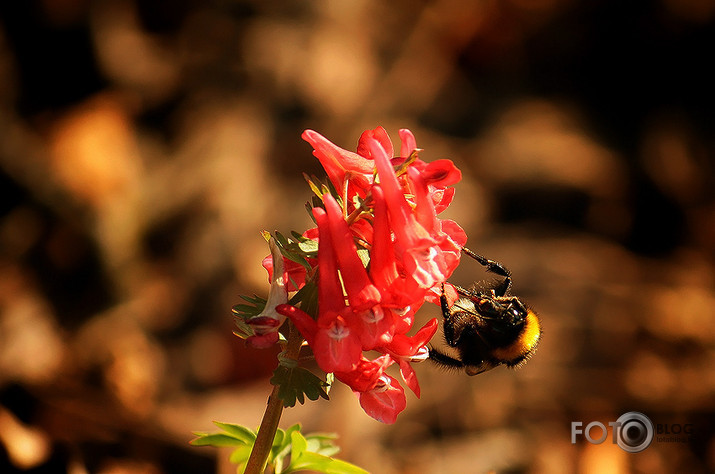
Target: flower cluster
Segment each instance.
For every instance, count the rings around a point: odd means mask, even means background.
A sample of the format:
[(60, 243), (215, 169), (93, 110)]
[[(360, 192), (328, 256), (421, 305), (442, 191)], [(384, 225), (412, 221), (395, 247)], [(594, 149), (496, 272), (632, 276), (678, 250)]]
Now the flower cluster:
[[(409, 130), (400, 130), (401, 150), (396, 158), (387, 132), (381, 127), (362, 133), (356, 153), (341, 149), (316, 132), (307, 129), (302, 137), (312, 145), (333, 186), (333, 192), (319, 192), (322, 204), (311, 209), (317, 228), (305, 232), (302, 237), (318, 242), (317, 260), (309, 259), (311, 271), (289, 259), (277, 262), (275, 253), (264, 261), (273, 285), (283, 285), (286, 291), (300, 290), (309, 279), (317, 279), (317, 314), (313, 315), (280, 299), (270, 302), (255, 321), (256, 345), (277, 340), (276, 332), (285, 317), (290, 318), (312, 349), (318, 366), (352, 388), (366, 413), (382, 422), (393, 423), (406, 404), (405, 392), (398, 380), (385, 372), (388, 366), (397, 363), (404, 383), (419, 397), (420, 388), (411, 362), (427, 359), (427, 344), (436, 332), (439, 323), (434, 318), (410, 337), (415, 313), (425, 301), (438, 302), (441, 287), (459, 263), (461, 247), (466, 243), (466, 234), (455, 222), (437, 217), (452, 201), (455, 189), (450, 187), (461, 179), (461, 173), (449, 159), (427, 163), (419, 159), (414, 136)], [(364, 355), (364, 351), (376, 351), (382, 355), (371, 360)]]

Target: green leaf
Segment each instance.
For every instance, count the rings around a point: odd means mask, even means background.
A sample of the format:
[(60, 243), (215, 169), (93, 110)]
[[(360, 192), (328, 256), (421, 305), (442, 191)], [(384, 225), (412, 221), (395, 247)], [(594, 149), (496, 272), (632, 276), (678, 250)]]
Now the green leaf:
[(229, 461), (234, 464), (238, 464), (239, 466), (245, 464), (248, 460), (253, 447), (253, 445), (244, 445), (246, 446), (241, 446), (237, 448), (231, 453), (229, 457)]
[(369, 472), (355, 465), (342, 460), (336, 459), (332, 459), (331, 463), (328, 467), (326, 473), (331, 474), (369, 474)]
[(261, 313), (264, 309), (267, 302), (264, 298), (256, 296), (250, 297), (242, 295), (240, 297), (251, 304), (238, 303), (232, 307), (232, 312), (237, 318), (248, 319)]
[(284, 430), (278, 428), (268, 457), (268, 463), (273, 465), (275, 473), (278, 474), (282, 472), (286, 456), (290, 455), (290, 451), (288, 448), (290, 441)]
[(286, 248), (289, 244), (289, 242), (287, 238), (279, 232), (277, 230), (274, 234), (277, 242), (281, 248)]
[(272, 448), (272, 454), (274, 457), (277, 471), (278, 471), (277, 466), (283, 466), (284, 460), (287, 456), (291, 455), (291, 447), (292, 433), (300, 431), (301, 425), (299, 424), (294, 424), (282, 433), (282, 442), (278, 445), (275, 439)]
[(291, 231), (291, 235), (294, 241), (297, 242), (302, 242), (308, 240), (312, 240), (295, 231)]
[(318, 300), (317, 278), (314, 278), (306, 282), (306, 284), (289, 300), (289, 304), (296, 306), (300, 305), (301, 310), (302, 310), (313, 317), (317, 314)]
[(287, 259), (299, 264), (305, 268), (307, 272), (312, 272), (312, 267), (306, 259), (308, 257), (314, 258), (318, 255), (316, 249), (318, 243), (311, 244), (308, 242), (315, 242), (310, 239), (306, 238), (295, 232), (291, 232), (294, 237), (298, 235), (295, 241), (289, 239), (276, 230), (275, 235), (275, 240), (283, 256)]
[(314, 176), (309, 176), (305, 173), (302, 174), (304, 178), (308, 184), (312, 192), (318, 196), (322, 196), (321, 195), (319, 187), (315, 184), (315, 181), (319, 182), (319, 180)]
[(337, 436), (331, 433), (312, 433), (305, 436), (308, 444), (307, 451), (313, 452), (327, 456), (333, 456), (340, 452), (340, 448), (333, 443)]
[(318, 247), (319, 249), (319, 243), (314, 240), (309, 239), (301, 241), (297, 244), (299, 249), (308, 255), (314, 258), (317, 257)]
[(248, 428), (239, 425), (219, 422), (214, 421), (213, 423), (224, 431), (220, 433), (213, 433), (199, 432), (193, 433), (199, 437), (189, 442), (195, 446), (213, 446), (217, 447), (224, 446), (239, 446), (243, 445), (252, 446), (255, 442), (256, 434)]
[(345, 461), (335, 459), (315, 453), (309, 452), (304, 452), (299, 458), (292, 460), (288, 470), (283, 472), (294, 472), (302, 470), (310, 470), (322, 472), (328, 474), (370, 474), (365, 470)]
[(221, 433), (207, 434), (208, 433), (200, 434), (196, 433), (199, 437), (190, 441), (190, 444), (194, 446), (213, 446), (215, 447), (238, 446), (247, 444), (242, 440), (226, 434)]
[(314, 224), (318, 225), (317, 224), (316, 220), (315, 222), (315, 218), (313, 215), (312, 210), (314, 206), (311, 205), (311, 202), (306, 202), (304, 206)]
[(298, 431), (291, 432), (291, 455), (293, 458), (300, 459), (303, 454), (306, 450), (308, 445), (306, 438)]
[(214, 421), (213, 423), (224, 431), (231, 436), (237, 439), (243, 440), (247, 444), (254, 444), (256, 437), (256, 433), (246, 427), (236, 424)]
[(333, 195), (341, 206), (342, 206), (342, 192), (339, 193), (334, 186), (331, 180), (326, 178), (326, 182), (324, 186), (326, 186), (327, 190)]
[(312, 272), (312, 267), (305, 257), (299, 253), (285, 249), (281, 249), (283, 256), (288, 259), (303, 266), (306, 270), (306, 272)]
[(326, 373), (326, 378), (325, 382), (326, 384), (325, 389), (327, 394), (329, 395), (330, 389), (332, 388), (334, 381), (334, 377), (335, 379), (334, 373), (328, 373), (327, 375)]
[(234, 329), (233, 334), (238, 337), (245, 340), (246, 339), (254, 334), (253, 330), (246, 324), (241, 320), (237, 318), (236, 320), (236, 324), (239, 328), (235, 330)]
[[(274, 438), (267, 462), (275, 474), (286, 473), (309, 470), (332, 474), (366, 474), (365, 470), (346, 462), (330, 457), (338, 452), (339, 448), (333, 443), (337, 435), (326, 433), (313, 433), (304, 435), (300, 432), (301, 424), (295, 424), (285, 430), (278, 429)], [(237, 465), (237, 471), (241, 473), (250, 456), (256, 437), (257, 433), (243, 426), (231, 423), (214, 422), (223, 432), (215, 433), (198, 432), (194, 433), (198, 437), (190, 442), (195, 446), (213, 446), (218, 447), (231, 446), (235, 448), (231, 453), (229, 458), (230, 462)]]
[(246, 304), (237, 304), (232, 307), (232, 312), (238, 316), (244, 318), (249, 317), (256, 316), (262, 312), (265, 306), (265, 302), (263, 305), (257, 306), (250, 305)]
[(311, 440), (318, 440), (322, 442), (330, 443), (334, 440), (338, 438), (337, 434), (331, 433), (316, 432), (306, 435), (306, 439)]
[(241, 298), (248, 302), (253, 304), (254, 305), (261, 305), (265, 306), (266, 302), (267, 302), (266, 298), (264, 298), (254, 294), (252, 297), (250, 297), (246, 295), (240, 295), (240, 299)]
[(285, 431), (279, 428), (278, 428), (275, 436), (273, 441), (272, 448), (271, 447), (272, 454), (279, 452), (285, 439), (286, 439), (285, 432)]
[(297, 423), (285, 430), (286, 439), (284, 441), (284, 447), (286, 447), (290, 445), (292, 441), (291, 442), (291, 437), (294, 432), (300, 432), (300, 431), (302, 427), (300, 423)]
[(278, 396), (283, 401), (284, 407), (290, 407), (295, 406), (296, 402), (304, 403), (305, 396), (314, 401), (321, 397), (327, 400), (328, 396), (325, 390), (326, 383), (306, 369), (299, 367), (291, 368), (281, 365), (278, 366), (274, 372), (273, 376), (270, 380), (271, 384), (279, 386)]

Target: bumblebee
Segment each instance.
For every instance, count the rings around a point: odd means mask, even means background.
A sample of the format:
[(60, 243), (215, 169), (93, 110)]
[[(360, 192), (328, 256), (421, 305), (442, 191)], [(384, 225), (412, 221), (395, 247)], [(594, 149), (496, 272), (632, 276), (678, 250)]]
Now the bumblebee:
[(429, 358), (437, 364), (447, 368), (463, 368), (468, 375), (475, 375), (485, 372), (503, 364), (511, 368), (520, 367), (529, 359), (536, 349), (542, 334), (541, 324), (538, 315), (521, 302), (518, 297), (509, 295), (512, 283), (510, 271), (501, 264), (477, 254), (466, 248), (462, 248), (463, 252), (485, 267), (487, 271), (503, 277), (502, 281), (482, 289), (476, 287), (470, 290), (455, 286), (460, 298), (450, 307), (442, 286), (441, 305), (445, 340), (449, 346), (455, 348), (458, 355), (458, 359), (446, 354), (440, 350), (430, 347)]

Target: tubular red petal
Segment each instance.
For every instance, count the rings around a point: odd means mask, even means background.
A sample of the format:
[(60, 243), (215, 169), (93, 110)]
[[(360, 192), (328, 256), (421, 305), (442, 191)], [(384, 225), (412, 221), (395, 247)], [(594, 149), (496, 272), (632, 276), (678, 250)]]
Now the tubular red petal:
[(401, 141), (401, 149), (400, 156), (405, 158), (409, 156), (416, 147), (416, 140), (414, 136), (410, 130), (406, 129), (400, 129), (399, 134)]
[(393, 146), (388, 134), (384, 128), (379, 126), (373, 130), (367, 130), (362, 133), (358, 143), (357, 153), (361, 156), (374, 159), (371, 149), (367, 144), (368, 139), (373, 139), (377, 141), (386, 154), (391, 158), (394, 154)]
[(377, 305), (368, 310), (362, 311), (359, 315), (359, 321), (356, 325), (359, 329), (360, 340), (363, 350), (371, 350), (384, 345), (389, 344), (393, 337), (395, 324), (394, 324), (392, 312)]
[(392, 358), (386, 354), (373, 360), (369, 360), (362, 356), (355, 369), (349, 372), (335, 372), (336, 378), (350, 387), (354, 392), (363, 392), (368, 391), (375, 387), (379, 379), (384, 373), (385, 369), (393, 363)]
[(439, 214), (448, 208), (452, 201), (454, 197), (455, 193), (455, 188), (446, 188), (442, 189), (438, 188), (430, 192), (435, 208), (435, 212)]
[(342, 317), (338, 316), (327, 328), (320, 328), (316, 334), (314, 344), (312, 346), (315, 359), (321, 369), (328, 373), (335, 372), (345, 372), (353, 370), (357, 365), (360, 359), (362, 352), (359, 336), (353, 328), (350, 328)]
[[(436, 285), (430, 289), (425, 296), (425, 301), (429, 302), (436, 305), (441, 305), (441, 285)], [(445, 282), (444, 285), (444, 293), (447, 298), (450, 308), (460, 297), (455, 288), (451, 283)]]
[(415, 205), (414, 213), (418, 221), (427, 232), (433, 235), (438, 227), (438, 222), (433, 202), (429, 194), (427, 185), (419, 172), (413, 168), (408, 168), (408, 176), (414, 196)]
[(301, 136), (306, 141), (314, 148), (313, 154), (320, 162), (334, 186), (338, 189), (342, 189), (346, 177), (356, 184), (360, 188), (368, 187), (371, 181), (370, 178), (374, 167), (372, 161), (355, 153), (343, 149), (334, 144), (320, 134), (312, 130), (305, 130)]
[(408, 360), (402, 359), (398, 359), (397, 361), (400, 368), (400, 372), (402, 377), (406, 384), (413, 392), (417, 398), (420, 398), (421, 391), (417, 377), (415, 372)]
[(372, 187), (372, 192), (374, 205), (373, 232), (373, 241), (371, 254), (370, 273), (373, 281), (383, 295), (387, 293), (395, 280), (399, 278), (388, 216), (387, 206), (384, 200), (384, 194), (381, 188), (377, 185)]
[(441, 224), (442, 232), (449, 236), (449, 238), (461, 249), (466, 244), (467, 240), (467, 236), (465, 231), (454, 221), (447, 219), (440, 220)]
[(373, 169), (373, 165), (372, 161), (360, 155), (341, 148), (336, 145), (320, 134), (312, 130), (305, 130), (301, 136), (306, 141), (314, 147), (314, 153), (326, 170), (330, 169), (343, 172), (348, 171), (365, 174), (370, 174)]
[(338, 264), (350, 305), (353, 311), (359, 312), (366, 310), (379, 303), (381, 298), (378, 290), (371, 282), (359, 256), (349, 228), (342, 216), (342, 211), (332, 195), (326, 194), (323, 199), (326, 208), (331, 237)]
[(378, 421), (388, 424), (394, 423), (398, 415), (403, 411), (406, 406), (406, 399), (404, 390), (396, 379), (388, 375), (383, 375), (381, 384), (369, 391), (360, 393), (359, 396), (361, 406), (367, 414)]
[[(432, 338), (436, 332), (438, 327), (438, 322), (435, 317), (429, 321), (413, 336), (409, 337), (402, 334), (396, 334), (390, 344), (384, 348), (399, 364), (403, 380), (419, 399), (420, 395), (420, 387), (415, 373), (411, 366), (410, 361), (423, 360), (425, 355), (420, 352)], [(412, 359), (417, 355), (419, 359)]]
[(318, 328), (315, 320), (308, 314), (292, 305), (284, 304), (276, 307), (277, 312), (289, 318), (312, 348), (313, 346)]
[(439, 251), (437, 246), (413, 248), (405, 251), (403, 260), (406, 272), (416, 283), (421, 288), (427, 289), (446, 280), (447, 264), (443, 252)]
[(461, 248), (466, 244), (467, 236), (463, 229), (453, 221), (449, 220), (441, 220), (442, 233), (438, 241), (438, 245), (441, 250), (444, 257), (446, 266), (445, 271), (445, 279), (450, 277), (452, 273), (457, 267), (461, 259)]
[[(393, 312), (393, 320), (395, 324), (394, 330), (395, 334), (404, 334), (410, 330), (414, 322), (414, 315), (421, 305), (423, 301), (416, 301), (402, 308), (395, 308), (390, 310)], [(421, 290), (419, 294), (420, 296), (424, 295), (424, 290)]]
[(445, 187), (455, 184), (461, 180), (462, 176), (461, 172), (454, 164), (451, 160), (445, 159), (440, 159), (428, 163), (421, 172), (424, 179), (428, 184), (438, 187)]
[(372, 147), (381, 187), (385, 196), (391, 227), (401, 245), (407, 248), (414, 247), (421, 245), (425, 239), (429, 240), (429, 236), (423, 228), (417, 223), (407, 202), (397, 178), (387, 156), (380, 152), (379, 144), (372, 140), (367, 143)]
[(318, 295), (320, 315), (332, 313), (338, 313), (344, 310), (346, 306), (342, 288), (338, 274), (338, 265), (327, 215), (324, 209), (315, 207), (313, 210), (313, 214), (318, 225), (319, 239), (318, 262), (319, 268)]
[(372, 189), (374, 207), (373, 230), (373, 244), (371, 253), (370, 274), (372, 280), (382, 294), (382, 305), (394, 308), (401, 308), (411, 305), (415, 302), (423, 299), (424, 289), (414, 284), (414, 280), (400, 275), (396, 254), (395, 244), (392, 240), (390, 223), (388, 216), (387, 204), (384, 199), (384, 194), (380, 186), (376, 185)]
[(415, 355), (419, 349), (430, 341), (438, 329), (438, 322), (436, 318), (432, 318), (413, 336), (407, 336), (403, 334), (396, 334), (393, 338), (392, 342), (385, 348), (390, 353), (400, 357), (411, 357)]

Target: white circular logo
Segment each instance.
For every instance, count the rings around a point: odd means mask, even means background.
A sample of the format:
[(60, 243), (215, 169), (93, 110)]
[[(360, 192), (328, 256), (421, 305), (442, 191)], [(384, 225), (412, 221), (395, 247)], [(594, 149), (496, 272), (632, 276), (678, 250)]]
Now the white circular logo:
[(617, 432), (616, 437), (618, 446), (624, 450), (631, 453), (637, 453), (646, 449), (652, 442), (654, 435), (654, 427), (650, 419), (645, 415), (639, 412), (627, 412), (619, 417), (617, 421)]

